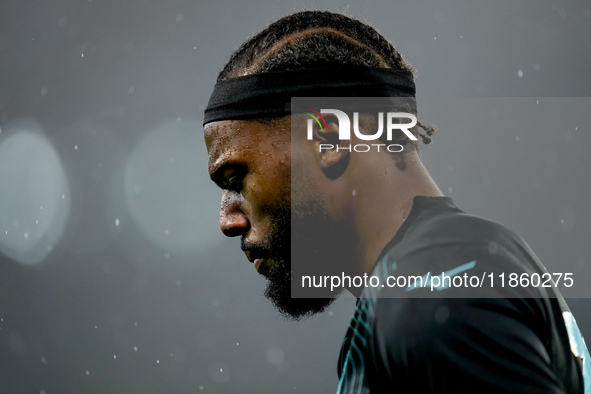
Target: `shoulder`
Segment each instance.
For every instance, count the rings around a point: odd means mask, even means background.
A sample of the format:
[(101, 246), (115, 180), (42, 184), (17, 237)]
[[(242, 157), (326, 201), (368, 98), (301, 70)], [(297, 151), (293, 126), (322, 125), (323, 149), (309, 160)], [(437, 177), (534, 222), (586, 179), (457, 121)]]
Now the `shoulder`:
[(545, 268), (533, 251), (522, 237), (507, 227), (491, 220), (466, 213), (453, 206), (442, 206), (441, 205), (420, 210), (403, 230), (401, 234), (385, 247), (373, 271), (378, 272), (380, 267), (382, 273), (410, 274), (419, 275), (438, 272), (456, 271), (459, 267), (469, 268), (471, 274), (487, 275), (492, 272), (521, 273), (545, 272)]
[(504, 244), (511, 243), (526, 243), (517, 233), (505, 226), (492, 220), (465, 212), (453, 207), (447, 209), (429, 210), (418, 214), (416, 220), (406, 233), (404, 238), (405, 242), (423, 244), (428, 243), (434, 246), (439, 245), (453, 243), (460, 243), (466, 245), (476, 243), (480, 244), (485, 242), (489, 243), (493, 241)]
[[(504, 392), (561, 392), (561, 384), (552, 365), (551, 331), (560, 316), (547, 294), (537, 289), (507, 288), (489, 284), (475, 289), (465, 285), (465, 279), (460, 285), (433, 289), (423, 286), (415, 290), (404, 286), (379, 288), (374, 294), (369, 322), (373, 333), (370, 347), (378, 369), (377, 376), (385, 376), (395, 381), (420, 382), (426, 392), (434, 387), (447, 388), (441, 392), (466, 392), (467, 388), (479, 387)], [(544, 267), (521, 237), (506, 227), (487, 219), (465, 213), (454, 207), (421, 211), (397, 239), (385, 248), (372, 273), (383, 280), (387, 277), (417, 278), (434, 277), (474, 277), (482, 281), (501, 273), (522, 272), (545, 272)]]

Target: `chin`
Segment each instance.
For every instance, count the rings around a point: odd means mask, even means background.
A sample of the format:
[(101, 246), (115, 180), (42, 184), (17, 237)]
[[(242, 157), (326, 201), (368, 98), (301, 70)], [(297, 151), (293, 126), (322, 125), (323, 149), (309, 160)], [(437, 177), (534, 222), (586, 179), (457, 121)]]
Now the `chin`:
[[(263, 274), (268, 280), (264, 295), (271, 301), (280, 314), (289, 320), (298, 321), (324, 311), (334, 302), (335, 298), (291, 298), (291, 271), (289, 262), (283, 259), (275, 261), (267, 260), (259, 266), (259, 273)], [(263, 269), (264, 273), (260, 270)]]
[(271, 271), (276, 261), (272, 258), (259, 258), (261, 259), (256, 259), (254, 262), (254, 267), (257, 272), (258, 273), (263, 276), (267, 278), (268, 278), (269, 274)]
[(335, 298), (291, 298), (290, 289), (288, 288), (286, 293), (279, 294), (274, 290), (272, 285), (268, 285), (265, 291), (265, 296), (270, 299), (274, 306), (280, 314), (288, 320), (295, 321), (299, 321), (313, 316), (316, 314), (324, 312), (334, 302)]

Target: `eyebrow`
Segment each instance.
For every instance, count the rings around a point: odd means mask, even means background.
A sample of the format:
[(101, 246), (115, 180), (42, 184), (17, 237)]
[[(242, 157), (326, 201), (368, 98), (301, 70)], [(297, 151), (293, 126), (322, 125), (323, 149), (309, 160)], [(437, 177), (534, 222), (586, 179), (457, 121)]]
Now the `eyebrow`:
[(216, 165), (215, 164), (214, 170), (210, 172), (209, 177), (210, 175), (211, 180), (218, 184), (219, 184), (220, 179), (223, 178), (223, 173), (225, 169), (229, 164), (230, 163), (226, 160)]

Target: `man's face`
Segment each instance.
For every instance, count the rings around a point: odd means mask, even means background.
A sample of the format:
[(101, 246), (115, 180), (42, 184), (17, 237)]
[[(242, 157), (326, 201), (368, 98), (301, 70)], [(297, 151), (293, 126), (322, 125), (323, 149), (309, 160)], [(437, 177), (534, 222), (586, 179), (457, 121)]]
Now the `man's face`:
[[(232, 120), (209, 123), (205, 128), (205, 140), (209, 156), (208, 170), (211, 178), (222, 190), (220, 213), (220, 229), (228, 237), (240, 236), (242, 249), (257, 271), (269, 280), (265, 294), (284, 315), (296, 318), (322, 311), (330, 303), (331, 299), (291, 299), (291, 292), (291, 211), (292, 204), (291, 173), (291, 138), (289, 121), (270, 124), (253, 121)], [(293, 223), (298, 230), (305, 232), (297, 223), (306, 223), (306, 227), (312, 225), (307, 207), (318, 202), (299, 180), (293, 197), (300, 201), (293, 201), (296, 212)], [(313, 214), (314, 217), (325, 216)]]

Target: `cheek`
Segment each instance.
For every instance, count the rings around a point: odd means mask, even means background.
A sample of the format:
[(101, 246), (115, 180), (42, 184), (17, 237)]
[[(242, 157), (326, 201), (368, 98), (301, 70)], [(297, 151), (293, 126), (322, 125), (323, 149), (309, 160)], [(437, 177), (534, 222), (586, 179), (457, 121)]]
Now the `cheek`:
[(272, 210), (285, 209), (286, 206), (289, 207), (291, 200), (291, 169), (289, 166), (285, 166), (274, 169), (272, 180), (262, 192), (262, 197), (266, 203), (266, 209)]
[(306, 191), (311, 192), (317, 190), (319, 185), (318, 183), (314, 181), (316, 178), (313, 167), (308, 160), (293, 160), (291, 167), (291, 194), (294, 203), (299, 202), (303, 202), (302, 198), (306, 193)]
[(280, 186), (282, 193), (288, 197), (290, 196), (291, 187), (292, 171), (290, 163), (289, 162), (280, 166), (279, 173), (280, 171)]
[(267, 187), (260, 190), (261, 208), (263, 214), (267, 213), (275, 217), (280, 213), (284, 213), (289, 211), (291, 202), (291, 170), (288, 166), (283, 168), (279, 167), (274, 170), (272, 181), (267, 183)]
[(290, 170), (289, 166), (285, 167), (276, 166), (272, 170), (263, 172), (253, 173), (244, 181), (247, 183), (246, 193), (244, 193), (244, 200), (250, 206), (249, 209), (254, 219), (258, 221), (266, 217), (272, 219), (278, 211), (284, 211), (289, 207), (291, 199), (291, 193)]

